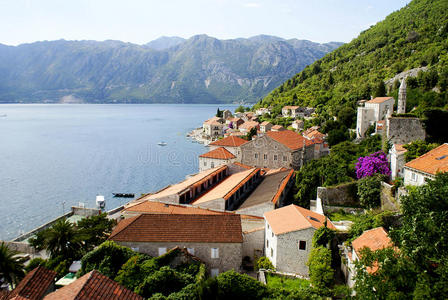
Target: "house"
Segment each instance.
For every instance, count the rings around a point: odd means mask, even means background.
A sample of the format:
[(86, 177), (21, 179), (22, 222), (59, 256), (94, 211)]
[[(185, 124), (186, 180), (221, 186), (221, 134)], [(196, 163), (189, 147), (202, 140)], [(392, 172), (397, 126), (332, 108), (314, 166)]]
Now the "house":
[(47, 295), (44, 299), (47, 300), (80, 300), (103, 299), (126, 300), (143, 300), (144, 298), (138, 295), (109, 278), (103, 275), (97, 271), (93, 270), (79, 278), (71, 284), (61, 288), (54, 292)]
[(296, 130), (297, 131), (298, 131), (304, 128), (304, 121), (299, 119), (298, 120), (294, 120), (292, 123), (292, 128)]
[(203, 124), (203, 131), (205, 136), (212, 139), (217, 138), (221, 136), (223, 136), (223, 131), (225, 127), (225, 123), (224, 119), (217, 117), (213, 117), (213, 118), (206, 120)]
[(232, 269), (239, 272), (242, 260), (242, 247), (243, 239), (241, 223), (241, 217), (236, 214), (202, 215), (191, 215), (185, 214), (181, 215), (169, 214), (143, 214), (138, 216), (122, 220), (116, 225), (109, 238), (119, 244), (154, 257), (162, 255), (174, 247), (187, 248), (189, 252), (203, 261), (212, 275), (215, 276), (222, 272)]
[(438, 172), (448, 172), (448, 143), (444, 143), (438, 147), (411, 161), (405, 164), (403, 169), (404, 177), (404, 185), (410, 185), (419, 186), (425, 184), (428, 179), (430, 180), (433, 179)]
[(393, 144), (389, 151), (390, 159), (391, 174), (392, 180), (396, 179), (398, 177), (403, 177), (403, 168), (405, 164), (405, 153), (408, 151), (400, 144)]
[[(368, 248), (373, 251), (393, 246), (392, 241), (383, 227), (380, 227), (372, 229), (363, 232), (361, 236), (352, 241), (352, 247), (343, 247), (343, 256), (346, 258), (342, 260), (341, 269), (345, 277), (348, 286), (353, 287), (355, 282), (354, 277), (356, 273), (355, 262), (361, 258), (361, 252), (363, 248)], [(368, 273), (374, 273), (377, 269), (377, 267), (367, 268)]]
[(237, 157), (241, 155), (241, 151), (240, 147), (244, 144), (248, 142), (248, 141), (236, 136), (231, 136), (221, 139), (217, 140), (209, 144), (210, 150), (214, 150), (221, 147), (225, 148), (228, 151)]
[(263, 217), (264, 213), (275, 209), (284, 206), (284, 201), (286, 196), (294, 184), (294, 170), (290, 169), (280, 169), (273, 172), (269, 171), (263, 176), (263, 180), (241, 205), (238, 208), (236, 212), (242, 214), (253, 215)]
[(222, 112), (222, 118), (226, 120), (233, 117), (233, 116), (230, 110), (225, 110), (223, 111)]
[(265, 254), (273, 264), (277, 271), (291, 273), (299, 274), (303, 276), (308, 276), (308, 268), (306, 264), (312, 247), (312, 239), (316, 230), (325, 225), (332, 229), (336, 229), (332, 223), (326, 217), (296, 205), (292, 204), (269, 212), (264, 213), (265, 223)]
[(270, 112), (271, 112), (269, 108), (257, 108), (259, 109), (255, 110), (255, 114), (258, 116), (261, 116), (266, 114), (270, 114)]
[(241, 146), (241, 157), (238, 158), (238, 161), (246, 165), (264, 168), (278, 169), (283, 167), (288, 168), (298, 169), (308, 161), (315, 158), (314, 149), (315, 142), (304, 138), (298, 133), (288, 130), (278, 132), (270, 131), (259, 137), (242, 145)]
[(190, 203), (209, 190), (214, 186), (225, 179), (228, 175), (229, 170), (227, 166), (223, 165), (224, 166), (218, 166), (214, 168), (206, 170), (190, 177), (182, 182), (168, 186), (155, 193), (151, 194), (145, 195), (138, 199), (140, 201), (150, 200), (155, 201), (178, 204), (186, 204)]
[(260, 126), (258, 122), (254, 121), (247, 121), (240, 126), (239, 127), (240, 132), (245, 133), (249, 133), (252, 128), (256, 128), (258, 131), (260, 128)]
[(310, 140), (319, 139), (323, 139), (327, 136), (326, 135), (318, 131), (321, 128), (318, 126), (313, 126), (302, 132), (302, 136)]
[(251, 168), (251, 169), (236, 173), (229, 176), (222, 182), (194, 201), (191, 205), (207, 208), (223, 210), (236, 210), (242, 202), (256, 187), (261, 179), (261, 168)]
[(275, 132), (287, 130), (282, 126), (280, 125), (274, 125), (273, 127), (272, 125), (271, 131), (275, 131)]
[(234, 129), (238, 129), (244, 122), (245, 121), (240, 118), (236, 117), (232, 117), (234, 118), (230, 118), (226, 119), (226, 124), (227, 124), (229, 128)]
[(55, 279), (57, 275), (56, 271), (49, 270), (42, 266), (39, 266), (34, 269), (25, 275), (25, 276), (15, 288), (15, 289), (7, 293), (4, 293), (3, 298), (0, 297), (0, 299), (7, 300), (39, 300), (43, 299), (46, 295), (54, 291), (55, 287)]
[(273, 126), (273, 124), (267, 121), (265, 121), (260, 124), (260, 131), (264, 133), (268, 131), (270, 131)]
[(296, 118), (301, 110), (300, 106), (284, 106), (282, 109), (282, 113), (283, 117), (289, 117)]
[(199, 156), (199, 171), (201, 172), (215, 167), (229, 164), (236, 160), (236, 156), (223, 147), (220, 147), (203, 154)]
[(357, 138), (361, 138), (364, 137), (365, 133), (370, 126), (375, 124), (377, 121), (384, 120), (388, 117), (392, 115), (395, 99), (392, 97), (378, 97), (368, 101), (364, 100), (360, 101), (360, 105), (357, 112), (357, 125), (356, 130)]

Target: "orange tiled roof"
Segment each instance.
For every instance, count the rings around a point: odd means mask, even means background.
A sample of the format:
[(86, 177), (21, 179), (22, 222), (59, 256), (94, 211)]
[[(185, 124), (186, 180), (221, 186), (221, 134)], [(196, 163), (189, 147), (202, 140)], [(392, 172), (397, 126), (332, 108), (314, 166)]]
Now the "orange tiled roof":
[(255, 121), (248, 121), (239, 126), (240, 130), (241, 128), (244, 129), (248, 129), (248, 130), (254, 127), (258, 127), (259, 125), (259, 123)]
[[(317, 213), (311, 211), (302, 207), (291, 204), (275, 210), (264, 213), (265, 218), (271, 227), (273, 232), (277, 235), (309, 228), (313, 227), (313, 228), (317, 229), (323, 226), (325, 221), (326, 217)], [(327, 220), (327, 227), (332, 229), (336, 229), (332, 223), (328, 218)]]
[(286, 186), (291, 178), (294, 174), (294, 170), (292, 168), (286, 177), (285, 177), (281, 183), (281, 184), (277, 192), (272, 200), (273, 203), (276, 204)]
[(54, 284), (57, 273), (42, 266), (38, 266), (27, 274), (16, 287), (13, 291), (11, 291), (6, 299), (21, 299), (38, 300), (42, 299), (52, 284)]
[(234, 164), (241, 167), (245, 169), (250, 169), (254, 168), (253, 166), (249, 166), (241, 163), (239, 162), (235, 162), (232, 164)]
[(382, 103), (390, 99), (392, 99), (392, 97), (377, 97), (371, 100), (367, 101), (367, 103)]
[(215, 149), (199, 156), (200, 157), (205, 158), (209, 158), (226, 160), (236, 158), (236, 156), (234, 155), (226, 149), (222, 147)]
[(280, 125), (274, 125), (272, 128), (272, 130), (279, 130), (284, 129), (284, 127)]
[(233, 147), (238, 147), (248, 142), (248, 141), (238, 137), (234, 136), (230, 136), (210, 143), (210, 145), (216, 146)]
[(448, 172), (448, 143), (445, 143), (421, 156), (405, 164), (405, 167), (411, 168), (422, 172), (435, 175), (438, 172)]
[(143, 300), (143, 298), (112, 280), (95, 270), (93, 270), (78, 279), (72, 283), (46, 296), (43, 300), (80, 300), (103, 299), (126, 300)]
[(170, 204), (154, 201), (144, 201), (124, 208), (124, 211), (128, 212), (141, 213), (166, 214), (225, 214), (226, 212), (215, 211), (213, 210), (184, 205), (176, 204)]
[(219, 123), (219, 125), (222, 125), (222, 118), (218, 117), (214, 116), (216, 117), (213, 117), (205, 121), (204, 120), (204, 124), (216, 125), (214, 124)]
[(280, 143), (284, 145), (293, 150), (296, 150), (302, 148), (305, 141), (305, 146), (313, 145), (312, 141), (305, 138), (299, 134), (295, 132), (289, 130), (285, 130), (283, 131), (279, 131), (275, 132), (271, 131), (267, 132), (266, 135)]
[(395, 150), (398, 152), (407, 152), (407, 149), (403, 147), (403, 144), (394, 144)]
[(359, 258), (360, 256), (360, 250), (366, 247), (373, 251), (393, 246), (392, 241), (383, 227), (379, 227), (369, 230), (365, 231), (361, 236), (352, 241), (352, 246)]
[(118, 223), (111, 235), (109, 239), (116, 241), (131, 242), (187, 242), (210, 243), (242, 243), (241, 217), (237, 214), (199, 215), (150, 214), (143, 214), (136, 217), (125, 219)]
[(260, 125), (265, 126), (271, 124), (269, 121), (265, 121), (260, 124)]

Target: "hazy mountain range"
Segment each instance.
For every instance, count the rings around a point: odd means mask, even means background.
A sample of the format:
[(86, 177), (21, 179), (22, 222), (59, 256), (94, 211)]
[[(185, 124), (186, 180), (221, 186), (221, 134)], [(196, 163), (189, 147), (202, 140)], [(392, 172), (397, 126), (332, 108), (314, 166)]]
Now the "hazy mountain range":
[(288, 40), (272, 36), (257, 36), (245, 39), (220, 40), (206, 35), (198, 35), (187, 39), (176, 37), (162, 37), (143, 45), (132, 44), (119, 41), (69, 41), (63, 40), (38, 42), (16, 46), (0, 45), (0, 102), (78, 102), (101, 103), (129, 102), (138, 103), (216, 103), (248, 101), (254, 102), (305, 67), (341, 45), (337, 42), (321, 44), (303, 40), (292, 39)]

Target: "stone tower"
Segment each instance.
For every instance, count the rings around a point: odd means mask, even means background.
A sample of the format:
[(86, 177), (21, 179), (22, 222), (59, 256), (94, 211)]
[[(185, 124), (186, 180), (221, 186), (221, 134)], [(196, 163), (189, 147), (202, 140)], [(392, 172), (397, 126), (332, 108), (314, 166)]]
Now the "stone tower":
[(406, 113), (406, 87), (407, 89), (406, 82), (406, 78), (403, 78), (403, 79), (400, 86), (398, 96), (398, 105), (397, 112), (398, 114), (402, 114)]

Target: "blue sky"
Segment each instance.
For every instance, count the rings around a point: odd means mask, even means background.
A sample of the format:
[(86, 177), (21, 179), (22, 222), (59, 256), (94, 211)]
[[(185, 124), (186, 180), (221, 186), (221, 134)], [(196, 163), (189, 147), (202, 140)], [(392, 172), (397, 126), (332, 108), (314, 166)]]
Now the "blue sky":
[(102, 40), (111, 39), (142, 44), (162, 36), (179, 36), (187, 38), (197, 34), (206, 34), (223, 39), (252, 36), (262, 34), (274, 35), (286, 38), (306, 39), (319, 42), (337, 41), (348, 42), (359, 34), (363, 30), (383, 19), (389, 14), (406, 5), (411, 0), (227, 0), (125, 0), (121, 1), (111, 0), (0, 0), (0, 43), (12, 45), (37, 41), (62, 39), (73, 40)]

